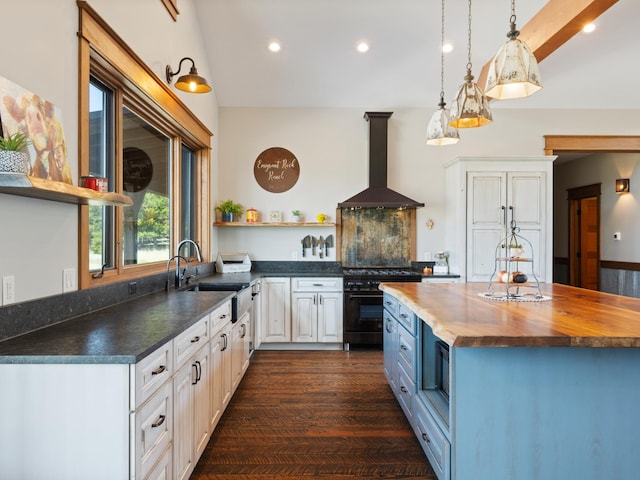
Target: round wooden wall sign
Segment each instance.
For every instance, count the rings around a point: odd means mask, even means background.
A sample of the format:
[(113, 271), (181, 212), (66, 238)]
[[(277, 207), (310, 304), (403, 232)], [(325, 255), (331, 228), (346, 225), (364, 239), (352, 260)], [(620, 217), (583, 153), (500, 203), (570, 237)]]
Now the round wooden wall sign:
[(293, 153), (284, 148), (278, 147), (272, 147), (262, 152), (257, 158), (254, 164), (254, 176), (259, 185), (264, 189), (273, 193), (279, 193), (287, 191), (295, 185), (299, 177), (300, 171), (299, 163)]

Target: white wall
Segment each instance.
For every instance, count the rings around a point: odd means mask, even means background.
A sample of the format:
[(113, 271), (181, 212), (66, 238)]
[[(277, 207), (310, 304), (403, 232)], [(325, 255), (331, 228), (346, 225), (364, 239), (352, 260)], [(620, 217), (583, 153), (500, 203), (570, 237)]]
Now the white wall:
[[(231, 198), (248, 207), (253, 207), (265, 214), (274, 208), (287, 212), (296, 207), (313, 216), (320, 211), (330, 214), (334, 220), (337, 203), (364, 189), (368, 181), (368, 123), (363, 119), (364, 109), (276, 109), (220, 108), (220, 172), (218, 201)], [(494, 101), (494, 123), (481, 128), (461, 130), (461, 140), (456, 146), (432, 147), (424, 144), (426, 128), (432, 110), (416, 109), (379, 109), (394, 112), (389, 121), (389, 187), (426, 204), (424, 208), (418, 209), (417, 260), (424, 260), (424, 253), (452, 249), (445, 242), (445, 188), (443, 163), (459, 156), (535, 156), (544, 154), (544, 134), (575, 134), (638, 134), (635, 125), (636, 110), (608, 111), (568, 110), (524, 110), (502, 108)], [(248, 251), (253, 259), (290, 260), (300, 244), (300, 238), (316, 231), (307, 229), (243, 228), (217, 228), (220, 251)], [(262, 150), (275, 146), (284, 147), (292, 151), (299, 160), (301, 173), (297, 184), (288, 192), (273, 194), (261, 189), (253, 177), (253, 163)], [(434, 219), (434, 227), (430, 230), (425, 226), (428, 218)]]
[[(568, 257), (568, 216), (567, 189), (601, 183), (601, 228), (600, 257), (604, 261), (640, 262), (640, 206), (638, 202), (640, 187), (640, 153), (609, 153), (594, 155), (556, 166), (555, 177), (555, 197), (559, 200), (554, 207), (554, 221), (556, 232), (554, 240), (555, 256)], [(621, 195), (615, 194), (615, 182), (616, 178), (630, 178), (630, 193)], [(613, 239), (614, 231), (622, 234), (620, 242)]]
[[(0, 31), (0, 43), (3, 47), (0, 75), (52, 102), (61, 109), (70, 166), (77, 185), (78, 169), (77, 145), (78, 141), (78, 8), (75, 0), (23, 0), (19, 2), (4, 2), (2, 9), (3, 22)], [(15, 277), (16, 302), (62, 293), (62, 269), (78, 267), (78, 207), (61, 203), (0, 194), (0, 277), (10, 275)], [(200, 75), (210, 78), (210, 70), (206, 62), (198, 24), (191, 0), (180, 0), (180, 13), (177, 23), (173, 21), (160, 0), (90, 0), (90, 5), (162, 80), (167, 63), (176, 68), (181, 57), (190, 56), (196, 60)], [(214, 132), (218, 132), (217, 103), (214, 93), (196, 96), (179, 92), (180, 99)], [(217, 173), (217, 137), (213, 136), (213, 170)]]

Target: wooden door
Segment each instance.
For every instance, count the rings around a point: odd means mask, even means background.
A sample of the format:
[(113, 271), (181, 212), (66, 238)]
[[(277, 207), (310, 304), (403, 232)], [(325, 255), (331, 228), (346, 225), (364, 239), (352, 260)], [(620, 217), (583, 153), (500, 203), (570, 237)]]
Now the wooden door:
[(570, 270), (569, 281), (570, 285), (599, 291), (599, 263), (600, 227), (600, 198), (599, 185), (595, 186), (583, 187), (569, 190), (569, 255), (570, 259), (569, 266)]

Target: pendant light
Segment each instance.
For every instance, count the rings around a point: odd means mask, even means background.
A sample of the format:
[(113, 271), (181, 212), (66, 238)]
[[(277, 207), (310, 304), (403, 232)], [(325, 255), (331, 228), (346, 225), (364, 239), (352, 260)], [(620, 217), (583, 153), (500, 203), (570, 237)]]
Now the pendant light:
[(441, 62), (441, 86), (439, 108), (432, 116), (427, 127), (427, 137), (426, 144), (429, 145), (441, 146), (455, 144), (459, 142), (459, 134), (457, 129), (449, 125), (450, 119), (449, 110), (445, 108), (444, 95), (444, 39), (445, 11), (445, 0), (442, 0), (441, 13)]
[(542, 88), (538, 66), (536, 58), (525, 43), (517, 38), (520, 32), (516, 29), (515, 0), (511, 0), (510, 30), (507, 34), (508, 40), (501, 48), (491, 62), (487, 77), (486, 90), (486, 95), (498, 99), (507, 99), (525, 97), (533, 94)]
[(449, 124), (456, 128), (471, 128), (483, 126), (493, 121), (487, 98), (475, 82), (473, 82), (474, 77), (471, 72), (472, 67), (471, 58), (471, 0), (468, 0), (468, 54), (467, 73), (464, 78), (465, 82), (459, 88), (451, 109), (451, 120)]

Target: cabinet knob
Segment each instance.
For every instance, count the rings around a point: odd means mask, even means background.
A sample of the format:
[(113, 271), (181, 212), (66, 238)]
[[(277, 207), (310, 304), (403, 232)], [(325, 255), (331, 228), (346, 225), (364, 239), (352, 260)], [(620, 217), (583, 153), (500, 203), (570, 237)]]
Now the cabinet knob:
[(430, 443), (430, 440), (427, 434), (423, 432), (421, 435), (423, 440), (427, 442), (428, 443)]

